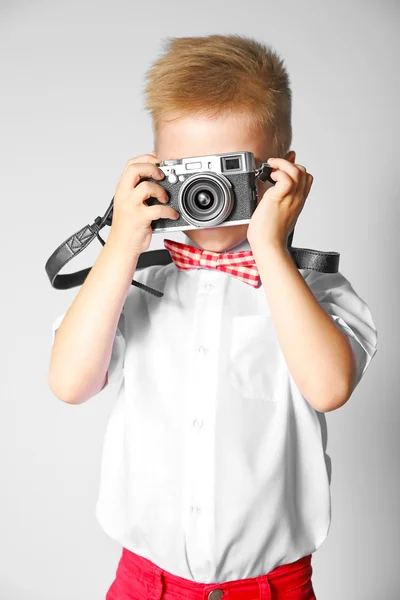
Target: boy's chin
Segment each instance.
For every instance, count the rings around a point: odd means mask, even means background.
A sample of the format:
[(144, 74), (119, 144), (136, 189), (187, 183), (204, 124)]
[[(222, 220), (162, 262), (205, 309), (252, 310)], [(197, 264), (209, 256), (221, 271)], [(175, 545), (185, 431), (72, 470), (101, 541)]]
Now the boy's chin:
[(199, 228), (184, 231), (185, 235), (202, 248), (212, 251), (221, 252), (238, 244), (247, 237), (248, 224), (240, 224), (240, 225), (206, 228)]

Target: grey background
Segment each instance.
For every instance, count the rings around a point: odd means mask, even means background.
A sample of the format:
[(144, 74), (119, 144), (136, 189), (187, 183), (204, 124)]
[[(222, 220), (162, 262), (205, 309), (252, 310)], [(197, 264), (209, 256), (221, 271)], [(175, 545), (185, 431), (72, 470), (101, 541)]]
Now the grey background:
[[(315, 176), (313, 186), (296, 228), (293, 245), (341, 252), (340, 270), (370, 307), (379, 333), (379, 351), (347, 405), (327, 415), (328, 453), (332, 460), (332, 522), (328, 538), (313, 556), (313, 583), (318, 600), (393, 600), (399, 597), (400, 582), (398, 565), (399, 445), (397, 434), (399, 415), (397, 348), (398, 342), (398, 206), (399, 4), (395, 2), (224, 2), (206, 1), (199, 4), (180, 2), (57, 2), (0, 0), (1, 159), (0, 178), (2, 204), (2, 351), (0, 543), (0, 598), (6, 600), (102, 600), (112, 581), (122, 549), (99, 528), (94, 512), (98, 489), (101, 446), (108, 418), (115, 400), (116, 389), (112, 385), (100, 398), (75, 407), (61, 403), (47, 387), (52, 320), (68, 308), (78, 290), (53, 290), (43, 268), (48, 257), (62, 241), (106, 210), (127, 159), (153, 150), (150, 119), (143, 109), (142, 89), (144, 73), (160, 51), (163, 36), (204, 35), (212, 33), (242, 33), (271, 44), (283, 57), (292, 79), (294, 148), (297, 161)], [(93, 265), (102, 245), (95, 241), (65, 272)], [(163, 247), (163, 235), (154, 236), (150, 249)]]

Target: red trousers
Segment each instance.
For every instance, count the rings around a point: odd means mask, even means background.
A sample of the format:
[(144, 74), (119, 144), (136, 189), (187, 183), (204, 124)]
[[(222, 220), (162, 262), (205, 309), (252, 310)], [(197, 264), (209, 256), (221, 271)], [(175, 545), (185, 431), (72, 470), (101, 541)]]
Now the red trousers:
[(116, 576), (106, 595), (105, 600), (316, 600), (311, 580), (312, 571), (311, 560), (311, 554), (303, 557), (292, 563), (278, 566), (267, 574), (251, 578), (230, 581), (223, 583), (199, 583), (172, 574), (159, 567), (146, 558), (123, 548), (121, 557), (116, 572)]

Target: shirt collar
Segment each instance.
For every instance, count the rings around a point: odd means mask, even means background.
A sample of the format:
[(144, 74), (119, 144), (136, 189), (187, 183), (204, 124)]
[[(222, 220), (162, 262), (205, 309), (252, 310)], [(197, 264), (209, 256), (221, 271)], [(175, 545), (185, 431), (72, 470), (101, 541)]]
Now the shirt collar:
[[(242, 241), (242, 242), (235, 246), (225, 250), (225, 252), (232, 251), (232, 252), (236, 252), (244, 250), (251, 250), (251, 247), (246, 237), (246, 240)], [(184, 239), (183, 243), (190, 245), (196, 248), (201, 248), (183, 232), (184, 234)]]

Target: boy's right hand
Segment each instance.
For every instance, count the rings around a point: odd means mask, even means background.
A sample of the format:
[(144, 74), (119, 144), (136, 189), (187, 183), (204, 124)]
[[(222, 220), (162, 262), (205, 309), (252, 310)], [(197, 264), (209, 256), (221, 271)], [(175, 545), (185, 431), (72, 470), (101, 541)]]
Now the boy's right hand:
[(166, 204), (169, 200), (166, 190), (162, 186), (150, 181), (140, 181), (144, 176), (162, 180), (166, 175), (154, 164), (161, 162), (153, 153), (139, 156), (129, 160), (117, 185), (114, 196), (113, 213), (111, 229), (108, 239), (125, 248), (130, 254), (139, 256), (143, 252), (147, 250), (151, 241), (153, 230), (151, 226), (152, 220), (162, 218), (178, 218), (180, 214), (171, 207), (158, 204), (148, 205), (144, 202), (147, 198), (154, 197), (160, 202)]

